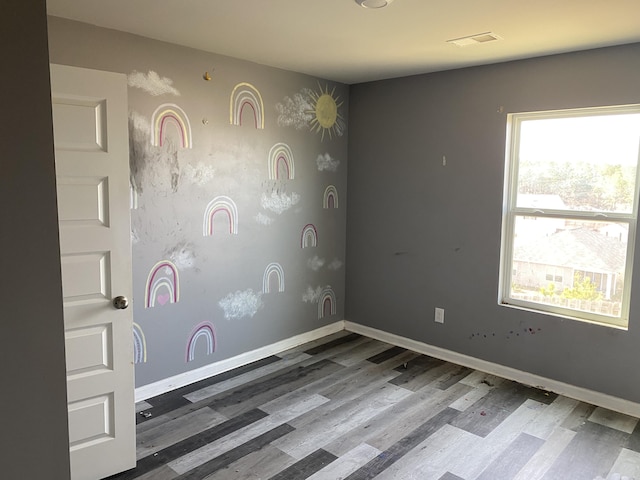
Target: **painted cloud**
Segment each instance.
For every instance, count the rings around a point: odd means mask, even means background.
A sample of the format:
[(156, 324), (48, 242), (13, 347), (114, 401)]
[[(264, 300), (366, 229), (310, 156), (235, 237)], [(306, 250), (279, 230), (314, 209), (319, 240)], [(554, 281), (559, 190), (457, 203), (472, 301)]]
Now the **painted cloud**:
[(308, 286), (306, 291), (303, 295), (302, 300), (307, 303), (315, 303), (319, 300), (322, 293), (326, 287), (319, 286), (314, 289), (310, 286)]
[(312, 257), (314, 258), (309, 259), (307, 263), (309, 268), (314, 271), (317, 271), (321, 269), (325, 263), (325, 260), (316, 256)]
[(339, 259), (335, 258), (328, 266), (328, 269), (331, 270), (337, 270), (341, 268), (342, 267), (342, 263)]
[(282, 193), (272, 192), (271, 195), (262, 194), (261, 202), (261, 206), (265, 209), (269, 210), (279, 215), (292, 207), (298, 203), (300, 199), (300, 195), (294, 192), (289, 195)]
[(254, 217), (257, 223), (267, 226), (273, 223), (274, 220), (270, 217), (261, 213), (259, 213)]
[(135, 71), (128, 75), (127, 80), (130, 87), (138, 88), (143, 90), (153, 96), (157, 96), (165, 94), (169, 94), (177, 96), (181, 95), (177, 89), (173, 87), (173, 80), (167, 77), (160, 77), (155, 71), (151, 70), (146, 74), (141, 72)]
[(229, 294), (221, 300), (218, 303), (224, 312), (224, 315), (227, 320), (233, 320), (245, 317), (253, 317), (262, 306), (262, 294), (255, 292), (251, 289), (243, 291), (238, 291)]
[(282, 102), (276, 104), (276, 110), (278, 113), (277, 124), (280, 126), (289, 126), (293, 127), (297, 130), (301, 130), (308, 127), (310, 122), (313, 118), (313, 114), (314, 109), (311, 101), (313, 92), (309, 89), (302, 89), (299, 93), (295, 94), (293, 98), (286, 96)]
[(316, 161), (319, 172), (320, 171), (327, 171), (336, 172), (338, 167), (340, 163), (339, 160), (334, 159), (327, 153), (323, 154), (325, 155), (319, 154)]

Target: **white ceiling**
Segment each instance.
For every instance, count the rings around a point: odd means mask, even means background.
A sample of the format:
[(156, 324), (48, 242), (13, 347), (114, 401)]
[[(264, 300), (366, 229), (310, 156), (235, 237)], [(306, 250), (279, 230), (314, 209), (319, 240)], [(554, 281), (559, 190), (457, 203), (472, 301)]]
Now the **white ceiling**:
[[(640, 0), (397, 0), (382, 10), (365, 9), (350, 0), (47, 0), (49, 14), (144, 36), (349, 84), (414, 74), (640, 41)], [(460, 48), (445, 41), (490, 31), (499, 35), (503, 40)]]

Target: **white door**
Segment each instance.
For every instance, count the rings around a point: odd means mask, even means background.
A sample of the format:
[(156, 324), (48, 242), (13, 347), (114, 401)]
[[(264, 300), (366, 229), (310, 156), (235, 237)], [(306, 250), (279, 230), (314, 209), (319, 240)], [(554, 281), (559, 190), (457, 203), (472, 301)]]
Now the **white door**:
[(130, 243), (128, 133), (126, 79), (124, 75), (56, 65), (51, 65), (52, 96), (63, 292), (71, 465), (72, 480), (99, 479), (135, 466), (135, 430), (132, 327), (132, 308), (116, 308), (114, 298), (121, 296), (131, 300), (132, 282)]

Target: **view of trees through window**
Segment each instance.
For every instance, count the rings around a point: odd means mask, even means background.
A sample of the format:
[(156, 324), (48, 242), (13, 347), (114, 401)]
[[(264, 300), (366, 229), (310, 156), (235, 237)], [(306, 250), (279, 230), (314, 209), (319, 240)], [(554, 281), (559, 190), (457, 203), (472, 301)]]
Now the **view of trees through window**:
[(633, 254), (637, 211), (637, 182), (640, 147), (640, 106), (602, 108), (516, 114), (510, 115), (510, 140), (506, 190), (508, 194), (503, 243), (502, 288), (501, 298), (502, 302), (580, 318), (626, 326), (628, 317), (630, 273), (627, 267)]

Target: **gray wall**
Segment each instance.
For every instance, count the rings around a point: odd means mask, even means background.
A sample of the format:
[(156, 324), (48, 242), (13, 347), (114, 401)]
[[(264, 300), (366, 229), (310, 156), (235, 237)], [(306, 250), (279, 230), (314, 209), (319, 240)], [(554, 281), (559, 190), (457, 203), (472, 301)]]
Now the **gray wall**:
[(0, 181), (0, 247), (2, 254), (3, 274), (0, 283), (3, 310), (0, 314), (0, 349), (3, 359), (0, 365), (0, 380), (3, 386), (0, 403), (3, 414), (0, 436), (3, 478), (69, 478), (69, 467), (62, 301), (50, 97), (45, 0), (10, 0), (3, 4), (3, 13), (0, 19), (0, 48), (4, 70), (16, 73), (3, 75), (0, 100), (3, 110), (0, 133), (3, 145)]
[[(634, 278), (629, 329), (625, 331), (497, 306), (506, 123), (507, 113), (604, 105), (640, 103), (640, 44), (582, 52), (357, 85), (350, 88), (349, 185), (349, 208), (347, 220), (347, 319), (454, 351), (638, 402), (640, 398), (638, 366), (640, 358), (640, 278)], [(445, 325), (434, 324), (434, 307), (445, 307)], [(640, 254), (635, 254), (634, 271), (640, 271)]]
[[(344, 309), (347, 132), (348, 86), (59, 18), (49, 18), (50, 57), (52, 62), (129, 74), (130, 133), (132, 182), (137, 193), (137, 206), (131, 209), (133, 250), (134, 312), (138, 338), (146, 340), (146, 362), (141, 354), (136, 365), (136, 386), (141, 386), (201, 367), (343, 319)], [(182, 146), (176, 129), (169, 121), (163, 146), (151, 144), (152, 119), (158, 106), (169, 103), (178, 105), (189, 120), (192, 136), (192, 148)], [(264, 129), (255, 129), (251, 107), (244, 108), (241, 125), (230, 124), (230, 99), (235, 86), (245, 82), (256, 87), (264, 103)], [(230, 233), (226, 212), (214, 215), (214, 236), (203, 235), (203, 217), (208, 204), (222, 195), (234, 201), (238, 212), (237, 234)], [(313, 130), (317, 95), (328, 94), (339, 104), (338, 112), (344, 117), (321, 135)], [(278, 179), (269, 178), (269, 153), (276, 143), (286, 143), (294, 156), (294, 179), (285, 178), (284, 163), (280, 163)], [(150, 279), (155, 264), (168, 260), (178, 268), (179, 300), (169, 297), (169, 289), (162, 286), (145, 302), (145, 287), (155, 279), (175, 284), (176, 273), (163, 269)], [(284, 292), (277, 291), (276, 273), (271, 273), (268, 292), (263, 292), (263, 278), (268, 264), (278, 263), (284, 272)], [(301, 248), (301, 234), (307, 223), (317, 227), (318, 245)], [(318, 310), (323, 290), (330, 287), (335, 297), (335, 312)], [(338, 209), (323, 208), (323, 195), (330, 184), (338, 191)], [(209, 353), (205, 335), (207, 327), (215, 331), (215, 352)], [(186, 347), (195, 337), (195, 347), (190, 358)], [(207, 70), (212, 80), (202, 79)], [(151, 70), (158, 75), (152, 83)]]

